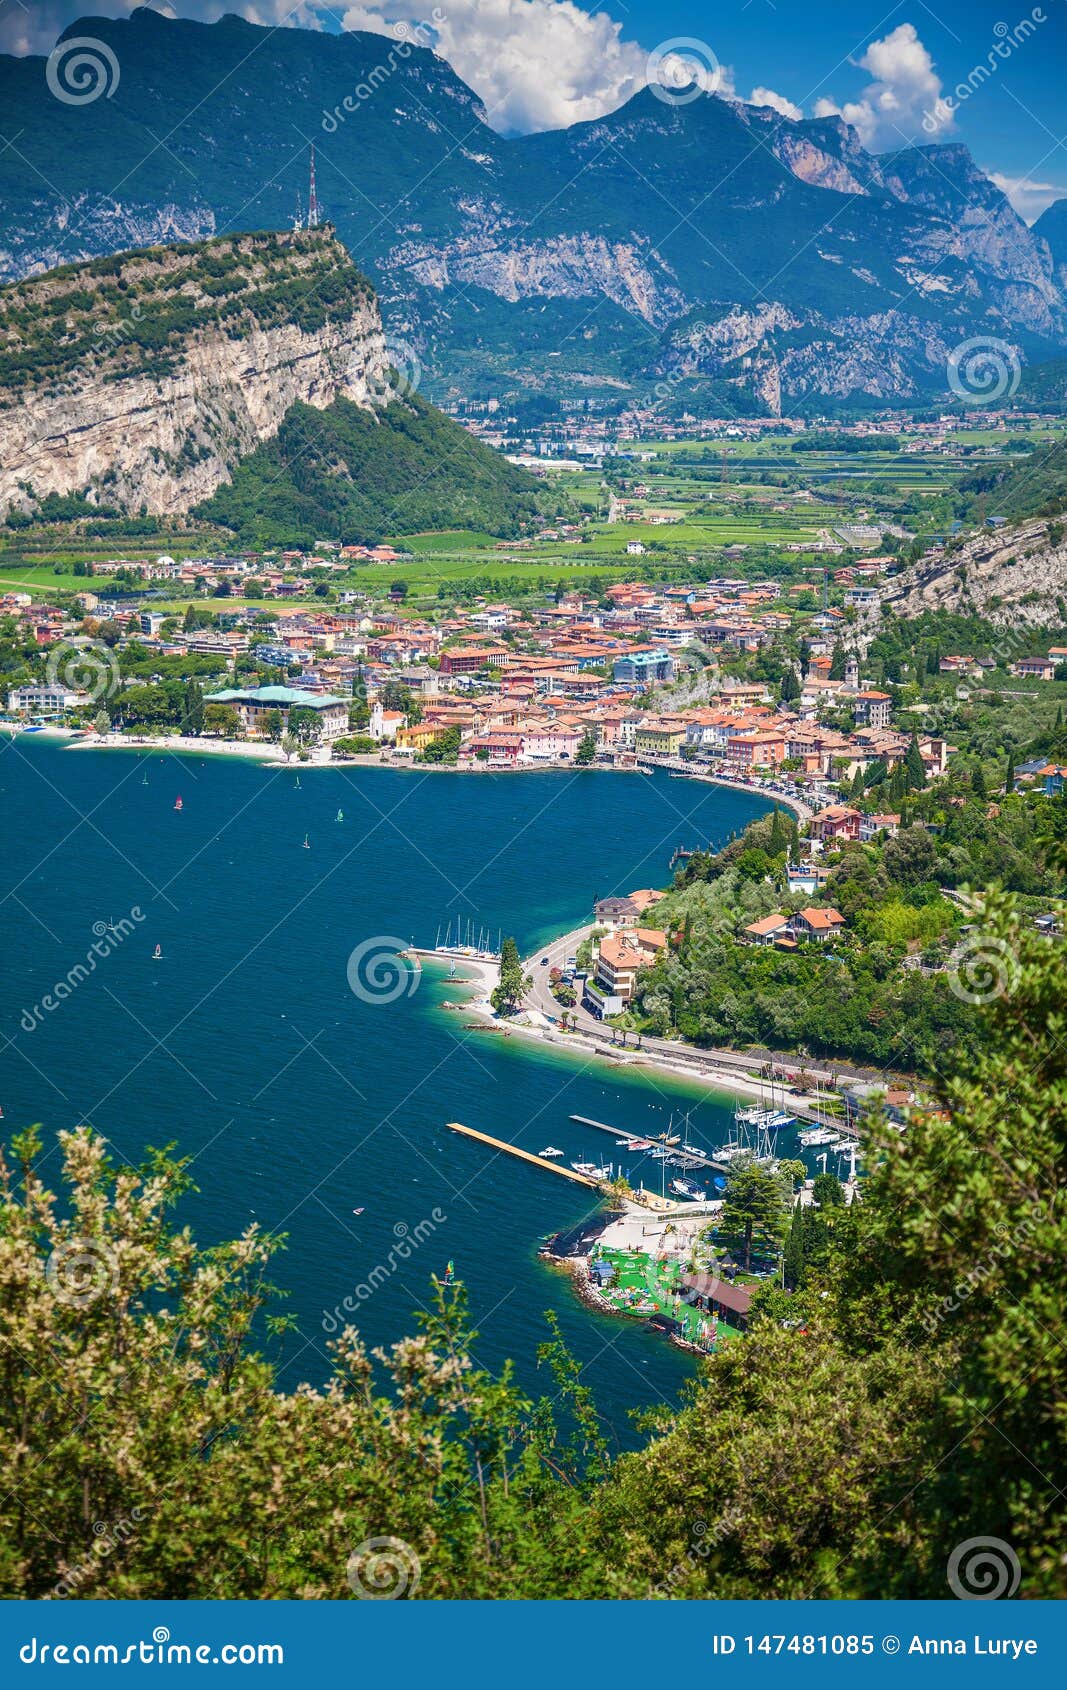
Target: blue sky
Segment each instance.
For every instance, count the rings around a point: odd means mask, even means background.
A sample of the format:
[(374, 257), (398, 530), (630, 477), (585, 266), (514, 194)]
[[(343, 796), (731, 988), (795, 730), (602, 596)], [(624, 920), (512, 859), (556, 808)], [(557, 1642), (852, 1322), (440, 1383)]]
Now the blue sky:
[[(155, 9), (210, 21), (229, 10), (261, 23), (371, 29), (390, 36), (426, 20), (427, 37), (484, 99), (494, 126), (508, 133), (555, 127), (601, 115), (632, 95), (648, 78), (649, 55), (670, 42), (691, 41), (668, 56), (659, 75), (684, 76), (688, 66), (719, 91), (809, 117), (836, 108), (855, 124), (865, 144), (880, 152), (915, 142), (964, 142), (1030, 221), (1052, 199), (1067, 195), (1067, 145), (1062, 87), (1067, 68), (1067, 0), (934, 0), (901, 0), (716, 0), (496, 0), (206, 0), (150, 0)], [(128, 14), (134, 0), (0, 0), (0, 51), (47, 53), (59, 32), (80, 17)]]

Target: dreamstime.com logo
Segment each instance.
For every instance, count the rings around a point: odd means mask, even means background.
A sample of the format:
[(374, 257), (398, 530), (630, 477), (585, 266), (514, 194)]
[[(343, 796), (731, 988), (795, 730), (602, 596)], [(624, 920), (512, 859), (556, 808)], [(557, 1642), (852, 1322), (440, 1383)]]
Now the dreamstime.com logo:
[(977, 62), (965, 78), (952, 89), (940, 95), (935, 104), (924, 113), (921, 126), (928, 135), (936, 135), (953, 119), (957, 111), (995, 75), (1001, 64), (1012, 57), (1015, 51), (1034, 35), (1038, 27), (1048, 21), (1047, 15), (1040, 6), (1035, 6), (1027, 17), (1020, 20), (1013, 28), (1001, 20), (993, 26), (994, 40), (984, 61)]
[(165, 1625), (153, 1628), (151, 1637), (127, 1644), (107, 1643), (40, 1643), (35, 1635), (19, 1649), (19, 1660), (25, 1665), (86, 1665), (95, 1667), (134, 1664), (169, 1666), (206, 1665), (210, 1664), (271, 1666), (284, 1664), (284, 1646), (277, 1643), (258, 1643), (188, 1644), (171, 1642), (171, 1633)]
[(88, 695), (94, 702), (110, 697), (118, 688), (120, 681), (119, 663), (114, 650), (101, 641), (84, 637), (76, 637), (60, 641), (50, 650), (46, 666), (46, 678), (49, 685)]
[(678, 106), (688, 104), (706, 93), (714, 93), (720, 85), (722, 77), (721, 66), (709, 44), (694, 38), (676, 37), (660, 44), (649, 55), (646, 66), (646, 81), (654, 96), (666, 104)]
[(88, 106), (101, 97), (112, 98), (120, 83), (120, 65), (111, 47), (94, 37), (73, 37), (57, 44), (48, 57), (45, 73), (47, 87), (54, 97), (62, 103), (72, 106)]
[(1004, 340), (989, 336), (977, 336), (962, 342), (950, 352), (946, 366), (949, 389), (956, 398), (971, 406), (988, 405), (1013, 396), (1018, 388), (1021, 376), (1021, 366), (1017, 350)]
[(347, 1317), (354, 1315), (416, 1252), (422, 1245), (435, 1235), (438, 1228), (447, 1222), (447, 1213), (439, 1207), (434, 1207), (429, 1218), (422, 1219), (412, 1228), (402, 1219), (393, 1226), (394, 1243), (388, 1252), (332, 1311), (323, 1309), (322, 1329), (330, 1335), (337, 1333), (347, 1322)]
[(72, 966), (36, 1004), (22, 1010), (20, 1024), (23, 1031), (30, 1034), (83, 984), (95, 971), (99, 962), (109, 957), (146, 917), (139, 906), (133, 906), (128, 917), (120, 918), (119, 922), (98, 920), (93, 923), (92, 931), (95, 937), (84, 958)]
[(958, 1599), (990, 1601), (1010, 1598), (1016, 1594), (1021, 1578), (1021, 1565), (1013, 1548), (1001, 1538), (978, 1537), (964, 1541), (952, 1551), (947, 1564), (946, 1574), (949, 1587)]
[(421, 1562), (416, 1552), (405, 1540), (392, 1536), (377, 1536), (365, 1540), (350, 1554), (346, 1568), (347, 1581), (354, 1594), (362, 1600), (395, 1600), (415, 1597), (421, 1578)]
[(407, 948), (404, 941), (390, 935), (376, 935), (361, 941), (349, 955), (346, 972), (350, 990), (362, 1001), (377, 1005), (386, 1005), (415, 994), (421, 978), (421, 970), (416, 966), (411, 966), (405, 954)]
[(436, 6), (428, 19), (412, 23), (401, 20), (392, 25), (397, 40), (382, 62), (372, 67), (364, 79), (331, 110), (323, 109), (320, 128), (327, 134), (335, 134), (346, 119), (375, 94), (410, 56), (415, 48), (432, 49), (441, 27), (447, 20), (447, 14)]

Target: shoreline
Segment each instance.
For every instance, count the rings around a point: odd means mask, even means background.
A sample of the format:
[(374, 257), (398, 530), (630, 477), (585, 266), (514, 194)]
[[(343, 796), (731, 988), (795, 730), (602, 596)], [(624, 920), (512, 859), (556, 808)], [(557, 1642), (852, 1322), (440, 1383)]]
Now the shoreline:
[(671, 767), (667, 771), (672, 778), (686, 779), (713, 785), (751, 796), (759, 797), (772, 806), (781, 805), (789, 809), (803, 822), (809, 821), (814, 813), (810, 805), (802, 800), (771, 789), (764, 788), (701, 772), (685, 772)]
[[(558, 1050), (596, 1056), (613, 1068), (646, 1069), (690, 1082), (695, 1089), (760, 1102), (766, 1093), (766, 1083), (721, 1067), (696, 1069), (682, 1058), (674, 1062), (660, 1053), (620, 1047), (616, 1056), (612, 1047), (606, 1047), (580, 1032), (563, 1033), (552, 1027), (541, 1011), (526, 1009), (514, 1020), (502, 1021), (489, 1002), (489, 993), (498, 981), (497, 964), (457, 954), (456, 959), (470, 973), (461, 981), (458, 977), (453, 984), (470, 994), (470, 1000), (450, 1007), (481, 1017), (487, 1028), (497, 1028)], [(450, 959), (435, 951), (414, 947), (409, 951), (423, 967), (427, 961), (443, 964)], [(794, 1094), (787, 1086), (783, 1098), (800, 1111), (810, 1107), (804, 1094)]]

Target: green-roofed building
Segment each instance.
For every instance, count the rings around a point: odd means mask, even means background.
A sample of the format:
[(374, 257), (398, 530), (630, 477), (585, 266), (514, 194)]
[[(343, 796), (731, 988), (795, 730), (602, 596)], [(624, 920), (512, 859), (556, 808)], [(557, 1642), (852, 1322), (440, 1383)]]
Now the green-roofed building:
[(321, 737), (324, 742), (334, 739), (348, 732), (349, 700), (325, 694), (317, 694), (297, 688), (275, 685), (255, 688), (225, 689), (206, 696), (205, 702), (232, 706), (236, 709), (246, 731), (251, 734), (267, 734), (267, 716), (274, 711), (280, 712), (284, 732), (288, 727), (290, 711), (295, 708), (307, 708), (316, 712), (321, 723)]

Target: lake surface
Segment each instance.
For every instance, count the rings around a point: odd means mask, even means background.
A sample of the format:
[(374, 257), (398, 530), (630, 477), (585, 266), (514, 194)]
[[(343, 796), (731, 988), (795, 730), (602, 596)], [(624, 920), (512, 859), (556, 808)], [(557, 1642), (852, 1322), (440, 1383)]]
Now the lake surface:
[[(483, 1365), (514, 1358), (520, 1383), (534, 1392), (551, 1388), (535, 1364), (545, 1308), (553, 1307), (620, 1442), (632, 1442), (626, 1410), (674, 1400), (693, 1363), (642, 1327), (595, 1316), (577, 1303), (567, 1279), (536, 1259), (539, 1241), (589, 1212), (587, 1193), (446, 1131), (453, 1119), (536, 1151), (551, 1142), (572, 1157), (605, 1157), (610, 1140), (569, 1120), (572, 1112), (648, 1133), (697, 1096), (666, 1077), (609, 1072), (602, 1061), (464, 1029), (465, 1016), (440, 1008), (457, 989), (430, 967), (403, 991), (378, 957), (396, 943), (432, 944), (451, 917), (515, 935), (522, 952), (588, 918), (594, 897), (667, 883), (674, 846), (723, 841), (766, 807), (758, 797), (681, 779), (589, 771), (503, 776), (356, 769), (284, 771), (237, 759), (69, 749), (36, 736), (0, 737), (0, 794), (4, 847), (0, 1102), (5, 1133), (39, 1120), (51, 1146), (56, 1130), (89, 1121), (127, 1159), (172, 1140), (193, 1159), (199, 1193), (182, 1210), (203, 1243), (237, 1235), (251, 1220), (289, 1235), (273, 1272), (299, 1325), (288, 1346), (284, 1383), (326, 1377), (332, 1313), (347, 1295), (367, 1341), (384, 1345), (413, 1330), (430, 1278), (452, 1260), (468, 1288)], [(703, 1095), (691, 1118), (694, 1143), (719, 1142), (732, 1121), (729, 1103)], [(112, 949), (51, 1012), (42, 1001), (98, 940)]]

